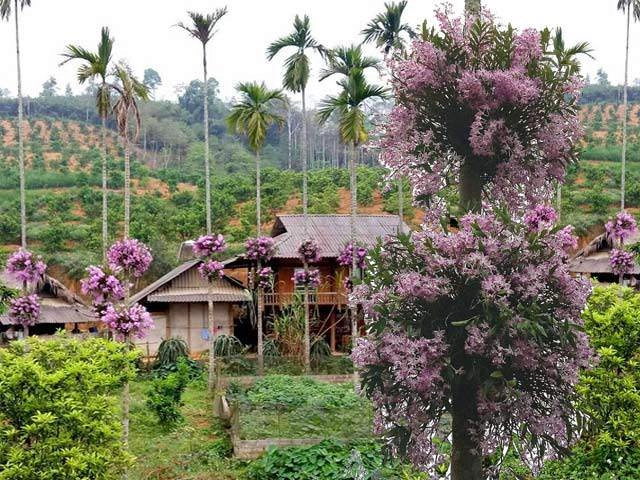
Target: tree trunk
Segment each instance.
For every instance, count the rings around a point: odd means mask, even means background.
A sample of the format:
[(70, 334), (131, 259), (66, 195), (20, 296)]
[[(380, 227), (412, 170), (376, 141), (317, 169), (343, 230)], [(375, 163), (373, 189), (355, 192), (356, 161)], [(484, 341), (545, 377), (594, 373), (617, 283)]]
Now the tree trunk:
[(211, 198), (211, 185), (210, 181), (211, 177), (209, 151), (209, 126), (208, 103), (207, 67), (206, 52), (206, 46), (203, 42), (203, 54), (204, 90), (204, 130), (205, 150), (204, 154), (205, 164), (205, 200), (206, 224), (207, 234), (211, 235), (212, 231)]
[(461, 216), (470, 211), (475, 212), (480, 211), (481, 207), (483, 185), (481, 175), (477, 170), (473, 157), (469, 160), (465, 160), (460, 169), (459, 189), (460, 209), (459, 215)]
[(403, 235), (404, 231), (404, 199), (403, 182), (403, 178), (398, 178), (398, 210), (399, 220), (398, 233)]
[(215, 392), (216, 380), (216, 364), (215, 349), (216, 327), (214, 315), (214, 306), (212, 298), (212, 280), (208, 280), (208, 299), (207, 303), (208, 315), (208, 323), (210, 340), (209, 345), (209, 363), (208, 386), (208, 390), (211, 395)]
[(470, 431), (477, 416), (477, 388), (471, 386), (469, 382), (461, 381), (459, 385), (455, 386), (452, 393), (452, 440), (451, 463), (451, 480), (484, 480), (482, 461), (482, 456), (472, 452), (478, 447), (477, 442), (472, 437)]
[(124, 239), (128, 239), (130, 235), (130, 215), (131, 193), (131, 189), (130, 185), (131, 181), (130, 164), (130, 146), (126, 131), (127, 127), (125, 124), (125, 133), (122, 138), (124, 150), (124, 231), (123, 233)]
[(261, 237), (261, 176), (260, 155), (257, 149), (255, 154), (256, 160), (256, 217), (257, 237)]
[(621, 210), (625, 210), (625, 198), (626, 176), (626, 156), (627, 142), (628, 90), (628, 72), (629, 50), (629, 35), (632, 6), (630, 2), (627, 6), (626, 46), (625, 55), (625, 72), (623, 94), (623, 120), (622, 143), (621, 172)]
[[(130, 424), (130, 407), (131, 401), (130, 382), (127, 380), (124, 385), (123, 389), (122, 410), (123, 444), (124, 442), (125, 449), (128, 449), (129, 438)], [(125, 340), (126, 350), (129, 351), (130, 349), (130, 339), (129, 334), (125, 335)], [(127, 477), (126, 473), (124, 477), (125, 478)]]
[[(303, 219), (304, 239), (308, 240), (308, 160), (308, 138), (305, 89), (303, 88), (301, 92), (302, 100), (302, 149), (303, 153), (302, 157), (303, 183)], [(303, 293), (304, 323), (304, 365), (306, 373), (310, 373), (310, 321), (308, 285), (305, 284)], [(305, 274), (308, 275), (308, 264), (305, 260), (304, 265)]]
[(287, 147), (288, 165), (288, 169), (292, 171), (292, 115), (292, 111), (291, 106), (292, 105), (288, 104), (287, 113), (287, 126), (288, 140)]
[(107, 161), (107, 145), (106, 122), (106, 115), (102, 115), (102, 124), (101, 128), (102, 142), (102, 215), (102, 233), (103, 255), (103, 261), (106, 265), (106, 255), (108, 247), (108, 194)]
[[(261, 376), (264, 374), (264, 354), (263, 335), (262, 320), (264, 307), (263, 306), (263, 291), (258, 283), (257, 296), (257, 337), (258, 371)], [(260, 159), (259, 153), (256, 149), (256, 205), (257, 227), (257, 237), (261, 237), (261, 182)], [(261, 267), (260, 261), (257, 265), (256, 277)]]
[(21, 245), (23, 249), (27, 249), (26, 218), (26, 199), (25, 176), (24, 145), (23, 122), (23, 102), (22, 91), (21, 68), (20, 54), (19, 31), (19, 18), (18, 1), (14, 0), (15, 27), (16, 45), (17, 79), (18, 99), (18, 158), (19, 166), (20, 210), (21, 234)]
[[(357, 200), (356, 156), (357, 154), (356, 145), (352, 143), (350, 147), (349, 163), (350, 183), (350, 237), (352, 249), (351, 281), (354, 286), (357, 279), (356, 232)], [(358, 336), (357, 313), (357, 306), (353, 302), (349, 302), (349, 308), (351, 323), (352, 350), (355, 347)], [(356, 368), (354, 369), (353, 378), (355, 389), (359, 392), (359, 376)]]

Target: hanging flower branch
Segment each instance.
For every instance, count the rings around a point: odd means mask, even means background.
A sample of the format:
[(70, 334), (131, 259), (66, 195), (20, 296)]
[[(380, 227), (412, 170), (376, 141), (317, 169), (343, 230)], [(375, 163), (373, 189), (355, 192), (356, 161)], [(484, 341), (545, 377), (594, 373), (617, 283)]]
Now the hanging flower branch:
[(202, 236), (195, 241), (193, 248), (195, 254), (201, 257), (209, 257), (217, 253), (221, 253), (227, 249), (227, 244), (222, 234), (218, 234), (216, 235), (206, 235)]
[(22, 326), (32, 326), (36, 324), (40, 315), (40, 306), (39, 297), (35, 294), (21, 296), (11, 300), (9, 310), (9, 318), (13, 321)]
[(266, 290), (272, 289), (273, 287), (274, 273), (271, 267), (264, 267), (259, 270), (257, 274), (258, 280), (258, 286)]
[(203, 278), (207, 279), (208, 281), (212, 282), (217, 279), (222, 279), (224, 276), (224, 264), (218, 261), (214, 260), (205, 260), (198, 266), (198, 270)]
[(127, 308), (124, 304), (117, 307), (112, 304), (106, 306), (101, 318), (107, 327), (114, 331), (120, 340), (128, 336), (140, 339), (144, 339), (148, 331), (155, 326), (152, 317), (143, 305), (136, 303)]
[(318, 244), (312, 239), (303, 240), (298, 249), (298, 253), (301, 260), (306, 263), (317, 263), (321, 259), (320, 250)]
[(111, 270), (117, 273), (121, 273), (127, 277), (139, 278), (147, 271), (153, 259), (150, 249), (143, 243), (136, 239), (127, 239), (117, 242), (111, 246), (107, 253), (108, 264)]
[(6, 268), (7, 272), (19, 282), (36, 283), (42, 279), (46, 270), (47, 266), (39, 257), (37, 257), (27, 250), (20, 249), (12, 254), (8, 259)]
[(261, 237), (250, 239), (246, 241), (247, 258), (256, 262), (265, 263), (271, 260), (275, 253), (275, 245), (273, 240), (271, 237), (261, 236)]
[(320, 274), (318, 269), (310, 269), (306, 271), (304, 270), (299, 270), (295, 272), (292, 279), (297, 286), (307, 286), (313, 288), (317, 288), (320, 284)]
[(623, 275), (627, 274), (632, 273), (635, 265), (635, 257), (633, 253), (628, 251), (617, 249), (612, 249), (610, 256), (610, 265), (613, 273), (617, 275)]
[(607, 236), (612, 242), (616, 243), (618, 242), (623, 243), (632, 236), (638, 232), (637, 224), (633, 216), (626, 212), (623, 211), (618, 213), (614, 219), (609, 221), (605, 224), (605, 228)]
[(94, 310), (99, 314), (104, 311), (106, 305), (123, 300), (125, 292), (122, 282), (115, 276), (111, 274), (107, 274), (100, 266), (89, 266), (87, 269), (88, 277), (81, 281), (81, 291), (83, 294), (91, 297)]
[[(351, 267), (353, 260), (354, 248), (353, 244), (349, 243), (345, 247), (340, 254), (338, 258), (338, 263), (343, 266), (347, 266)], [(366, 248), (361, 246), (356, 245), (355, 249), (356, 259), (356, 264), (358, 268), (362, 269), (366, 268), (366, 259), (368, 252)]]

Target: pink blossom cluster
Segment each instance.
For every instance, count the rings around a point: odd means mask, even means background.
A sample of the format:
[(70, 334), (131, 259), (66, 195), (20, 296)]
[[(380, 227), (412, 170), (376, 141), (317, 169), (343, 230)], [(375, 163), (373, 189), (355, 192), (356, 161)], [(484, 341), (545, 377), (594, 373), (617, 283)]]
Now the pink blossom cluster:
[(619, 249), (612, 249), (610, 256), (610, 265), (613, 273), (617, 275), (622, 275), (627, 274), (633, 272), (635, 265), (635, 255), (631, 252)]
[(81, 280), (81, 292), (85, 295), (90, 296), (93, 300), (93, 305), (97, 310), (101, 310), (104, 305), (122, 300), (125, 294), (124, 287), (118, 278), (111, 274), (107, 274), (100, 266), (89, 266), (87, 269), (88, 276)]
[(208, 257), (213, 255), (213, 254), (222, 252), (226, 250), (227, 244), (222, 234), (218, 234), (216, 235), (206, 235), (202, 236), (195, 241), (193, 246), (193, 250), (196, 255), (203, 257)]
[(224, 264), (218, 261), (212, 260), (205, 260), (198, 266), (198, 270), (201, 276), (209, 281), (213, 281), (217, 279), (222, 279), (224, 276)]
[[(380, 130), (380, 160), (397, 178), (409, 178), (415, 197), (425, 203), (439, 194), (445, 186), (456, 182), (462, 169), (470, 167), (476, 179), (483, 182), (484, 197), (510, 204), (516, 209), (523, 209), (527, 204), (540, 202), (547, 197), (555, 181), (563, 181), (566, 165), (576, 159), (576, 147), (582, 135), (576, 104), (580, 93), (580, 78), (566, 66), (556, 66), (548, 56), (543, 55), (543, 40), (539, 31), (531, 29), (509, 33), (488, 15), (481, 17), (486, 33), (480, 43), (465, 20), (451, 17), (445, 10), (437, 13), (440, 30), (424, 39), (415, 39), (408, 57), (391, 59), (389, 63), (396, 105)], [(510, 56), (504, 54), (505, 42), (509, 43)]]
[(268, 289), (272, 287), (273, 278), (274, 274), (272, 267), (264, 267), (259, 269), (257, 273), (258, 281), (258, 286), (263, 289)]
[(141, 277), (148, 269), (153, 259), (150, 249), (143, 243), (136, 239), (126, 239), (117, 242), (112, 245), (107, 252), (107, 259), (109, 267), (112, 271), (136, 278)]
[(303, 262), (310, 263), (317, 263), (321, 258), (320, 254), (320, 250), (318, 244), (312, 239), (308, 239), (302, 241), (298, 249), (298, 253), (299, 257)]
[(576, 244), (570, 229), (554, 229), (555, 212), (546, 206), (529, 209), (522, 220), (513, 220), (504, 209), (464, 215), (457, 230), (430, 228), (413, 234), (411, 238), (386, 241), (380, 252), (373, 252), (375, 260), (368, 272), (369, 281), (352, 293), (365, 313), (370, 335), (354, 349), (353, 360), (361, 371), (364, 388), (375, 404), (377, 433), (392, 436), (395, 427), (407, 430), (408, 452), (415, 463), (424, 466), (438, 454), (434, 439), (442, 434), (442, 417), (448, 414), (454, 386), (460, 383), (477, 385), (478, 420), (471, 430), (481, 452), (489, 455), (511, 442), (513, 432), (527, 431), (538, 436), (550, 435), (561, 445), (567, 443), (567, 432), (562, 427), (573, 412), (571, 400), (580, 369), (588, 367), (594, 357), (583, 332), (581, 313), (590, 289), (588, 281), (572, 277), (567, 266), (567, 252)]
[(307, 271), (300, 269), (295, 272), (292, 279), (296, 285), (301, 286), (305, 285), (312, 288), (317, 288), (320, 284), (320, 274), (319, 270), (315, 269), (308, 269)]
[(38, 296), (34, 294), (21, 296), (11, 300), (9, 308), (9, 318), (16, 323), (23, 326), (31, 326), (36, 324), (40, 315), (40, 304)]
[(636, 221), (634, 217), (626, 211), (623, 211), (618, 213), (614, 219), (610, 220), (605, 224), (605, 228), (607, 236), (612, 242), (623, 242), (625, 241), (638, 232), (638, 229)]
[(6, 269), (8, 273), (20, 282), (35, 283), (41, 280), (47, 268), (46, 264), (32, 253), (23, 249), (19, 249), (8, 258)]
[[(341, 252), (338, 258), (338, 263), (343, 266), (352, 267), (354, 247), (352, 243), (348, 243)], [(356, 245), (355, 249), (356, 255), (356, 264), (357, 268), (364, 269), (366, 266), (366, 259), (368, 252), (366, 248), (361, 246)]]
[(275, 253), (275, 245), (273, 239), (274, 238), (263, 236), (257, 238), (253, 238), (246, 241), (247, 258), (256, 262), (265, 263), (271, 260)]
[(117, 307), (111, 304), (107, 305), (105, 309), (102, 313), (101, 319), (107, 327), (116, 333), (120, 338), (135, 337), (141, 339), (145, 337), (148, 330), (154, 327), (154, 323), (152, 317), (146, 309), (141, 305), (136, 303), (127, 308), (124, 305)]

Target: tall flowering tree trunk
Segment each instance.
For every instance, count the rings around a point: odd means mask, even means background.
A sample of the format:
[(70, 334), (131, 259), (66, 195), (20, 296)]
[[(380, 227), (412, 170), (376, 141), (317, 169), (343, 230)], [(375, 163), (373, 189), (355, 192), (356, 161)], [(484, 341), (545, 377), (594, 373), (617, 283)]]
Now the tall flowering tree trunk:
[[(302, 158), (303, 180), (303, 213), (304, 235), (306, 241), (308, 238), (308, 138), (305, 89), (301, 88), (302, 106)], [(311, 347), (310, 340), (310, 327), (309, 294), (308, 284), (305, 283), (303, 292), (304, 316), (304, 365), (306, 373), (310, 373), (310, 351)], [(308, 278), (308, 262), (304, 261), (304, 268), (305, 274)]]
[(18, 1), (14, 0), (15, 27), (16, 45), (17, 79), (18, 99), (18, 153), (19, 171), (20, 205), (21, 237), (21, 245), (23, 249), (27, 249), (26, 221), (27, 223), (26, 214), (25, 170), (24, 155), (23, 111), (22, 83), (21, 76), (20, 45), (19, 40), (19, 16)]
[(123, 138), (124, 154), (124, 228), (123, 235), (125, 240), (129, 238), (130, 234), (130, 215), (131, 193), (130, 152), (130, 146), (128, 138), (127, 139), (126, 134)]
[[(261, 377), (264, 373), (264, 354), (263, 331), (263, 314), (264, 308), (263, 289), (258, 282), (257, 297), (257, 345), (258, 367), (258, 372)], [(261, 179), (260, 158), (259, 151), (256, 149), (256, 215), (257, 237), (261, 237)], [(261, 268), (261, 264), (259, 261), (257, 264), (256, 277)]]
[(626, 43), (625, 56), (625, 68), (623, 94), (623, 120), (622, 143), (621, 170), (621, 210), (625, 209), (626, 172), (626, 160), (627, 138), (628, 96), (628, 74), (629, 52), (629, 36), (632, 6), (630, 2), (627, 8)]
[[(350, 183), (350, 236), (352, 249), (351, 281), (353, 287), (357, 278), (356, 232), (357, 200), (357, 189), (356, 160), (357, 152), (355, 143), (352, 143), (350, 147), (349, 163)], [(352, 349), (355, 348), (358, 335), (358, 330), (357, 317), (358, 309), (354, 302), (349, 302), (349, 307), (351, 323), (351, 335)], [(354, 369), (353, 378), (356, 390), (359, 390), (359, 376), (356, 368)]]

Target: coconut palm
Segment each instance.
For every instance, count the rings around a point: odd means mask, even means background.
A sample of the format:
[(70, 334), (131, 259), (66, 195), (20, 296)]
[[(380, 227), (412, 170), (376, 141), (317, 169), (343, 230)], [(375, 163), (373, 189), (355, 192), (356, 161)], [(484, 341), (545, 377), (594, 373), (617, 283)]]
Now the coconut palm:
[(627, 130), (628, 91), (628, 74), (629, 52), (629, 36), (631, 17), (636, 21), (640, 20), (640, 0), (618, 0), (617, 4), (617, 8), (627, 15), (626, 24), (625, 70), (624, 77), (623, 100), (623, 121), (622, 144), (621, 169), (621, 210), (625, 209), (626, 166)]
[[(365, 77), (365, 68), (377, 66), (367, 58), (363, 56), (359, 46), (337, 48), (331, 52), (329, 66), (325, 73), (324, 79), (335, 73), (340, 73), (344, 76), (337, 82), (341, 89), (337, 96), (329, 96), (320, 102), (317, 113), (320, 123), (324, 125), (331, 116), (337, 116), (339, 135), (342, 142), (350, 147), (349, 163), (351, 198), (351, 206), (350, 231), (351, 243), (355, 249), (356, 241), (357, 189), (356, 174), (356, 163), (357, 147), (366, 142), (368, 136), (364, 106), (368, 100), (376, 98), (385, 99), (387, 90), (383, 87), (369, 84)], [(358, 337), (356, 308), (352, 305), (351, 312), (352, 342)], [(353, 282), (357, 274), (357, 257), (354, 252), (351, 272)]]
[[(284, 118), (275, 112), (276, 103), (286, 103), (286, 98), (281, 90), (268, 89), (264, 83), (249, 82), (237, 84), (236, 89), (241, 95), (240, 100), (231, 107), (231, 111), (227, 119), (228, 128), (232, 133), (246, 135), (250, 148), (255, 152), (256, 166), (256, 218), (257, 236), (261, 236), (261, 195), (260, 152), (264, 144), (268, 128), (273, 125), (281, 126), (284, 122)], [(262, 290), (258, 287), (258, 312), (257, 317), (258, 353), (259, 373), (262, 374), (264, 369), (262, 320)]]
[(108, 245), (108, 212), (107, 167), (107, 143), (106, 122), (111, 109), (111, 92), (112, 86), (108, 82), (111, 58), (114, 40), (111, 36), (107, 27), (103, 27), (101, 31), (101, 38), (96, 52), (92, 52), (82, 47), (74, 45), (68, 45), (66, 50), (62, 55), (65, 59), (62, 64), (76, 59), (82, 62), (77, 71), (77, 77), (80, 84), (97, 79), (99, 82), (96, 89), (96, 105), (102, 124), (101, 128), (102, 144), (102, 236), (103, 258), (106, 262), (106, 253)]
[(211, 14), (203, 14), (191, 11), (186, 13), (192, 22), (188, 25), (182, 22), (178, 23), (177, 26), (183, 29), (202, 44), (203, 63), (203, 72), (204, 128), (205, 151), (204, 153), (205, 175), (205, 200), (206, 222), (207, 235), (212, 233), (211, 194), (211, 170), (209, 144), (209, 125), (208, 102), (208, 83), (207, 60), (207, 53), (206, 48), (208, 43), (216, 33), (215, 28), (220, 19), (225, 16), (228, 8), (224, 7), (216, 10)]
[(13, 5), (15, 24), (16, 50), (17, 72), (18, 121), (18, 152), (19, 174), (20, 217), (21, 227), (21, 245), (24, 250), (27, 246), (26, 227), (26, 204), (25, 181), (24, 144), (23, 121), (23, 106), (20, 51), (19, 32), (19, 10), (23, 10), (27, 6), (31, 6), (31, 0), (0, 0), (0, 19), (9, 21)]
[(415, 35), (411, 27), (407, 24), (402, 22), (402, 16), (407, 4), (406, 0), (398, 2), (385, 3), (385, 11), (377, 15), (368, 23), (366, 28), (360, 32), (364, 37), (364, 43), (374, 42), (378, 48), (382, 48), (385, 54), (389, 54), (393, 50), (400, 51), (404, 51), (405, 47), (405, 42), (402, 33), (406, 33), (410, 38)]
[[(288, 36), (282, 37), (270, 44), (267, 50), (267, 57), (270, 61), (283, 49), (291, 47), (295, 48), (295, 52), (286, 59), (283, 80), (283, 87), (292, 92), (301, 94), (302, 108), (302, 156), (301, 160), (303, 175), (303, 213), (304, 237), (308, 237), (308, 190), (307, 186), (308, 150), (307, 118), (306, 111), (306, 98), (305, 93), (310, 74), (310, 61), (307, 55), (307, 50), (315, 51), (325, 57), (326, 49), (312, 37), (309, 18), (306, 14), (302, 19), (296, 14), (294, 21), (294, 32)], [(305, 347), (304, 362), (307, 372), (310, 367), (310, 346), (308, 289), (305, 285), (304, 292), (305, 330)], [(308, 272), (308, 266), (305, 261), (304, 269)]]
[[(404, 31), (412, 39), (416, 34), (408, 24), (402, 22), (402, 16), (407, 4), (407, 0), (403, 0), (399, 2), (385, 3), (385, 11), (375, 16), (361, 33), (364, 37), (363, 43), (367, 43), (374, 42), (378, 48), (382, 48), (385, 55), (393, 54), (402, 56), (405, 52), (405, 40), (402, 35)], [(399, 219), (398, 232), (403, 234), (404, 218), (403, 210), (404, 206), (403, 178), (398, 179), (398, 213)]]
[(113, 88), (117, 94), (113, 107), (113, 112), (124, 149), (124, 231), (123, 235), (125, 239), (129, 238), (131, 193), (130, 188), (130, 169), (131, 137), (130, 127), (133, 126), (133, 138), (134, 144), (138, 139), (141, 126), (141, 120), (139, 102), (149, 100), (149, 89), (133, 75), (126, 64), (121, 63), (115, 69), (114, 74), (116, 81)]

